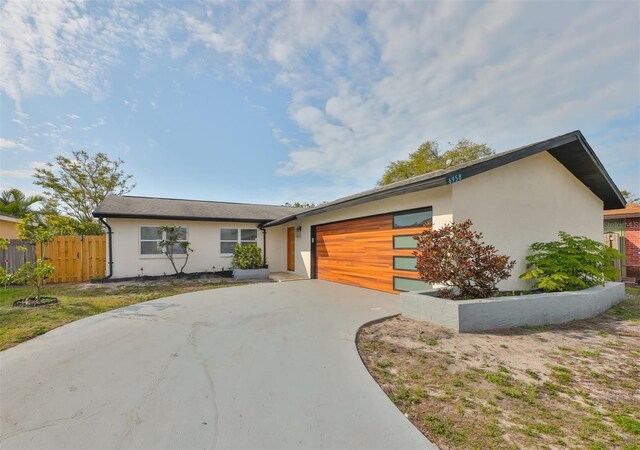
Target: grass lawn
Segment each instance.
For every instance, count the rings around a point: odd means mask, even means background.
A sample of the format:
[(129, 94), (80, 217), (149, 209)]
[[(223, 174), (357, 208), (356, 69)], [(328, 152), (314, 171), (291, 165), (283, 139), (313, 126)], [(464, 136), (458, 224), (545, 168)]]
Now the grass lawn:
[(640, 288), (627, 288), (627, 299), (601, 316), (560, 326), (528, 327), (500, 332), (471, 334), (458, 334), (448, 329), (400, 317), (373, 324), (362, 329), (358, 337), (359, 351), (371, 374), (401, 411), (433, 442), (442, 449), (505, 448), (640, 449)]
[(237, 285), (241, 283), (213, 278), (205, 278), (201, 280), (176, 279), (152, 281), (96, 284), (88, 283), (59, 284), (46, 286), (42, 295), (56, 297), (60, 300), (60, 304), (50, 306), (33, 308), (11, 307), (14, 301), (28, 296), (32, 290), (26, 287), (16, 287), (0, 288), (0, 351), (8, 348), (70, 322), (86, 317), (129, 305), (154, 299), (189, 292)]

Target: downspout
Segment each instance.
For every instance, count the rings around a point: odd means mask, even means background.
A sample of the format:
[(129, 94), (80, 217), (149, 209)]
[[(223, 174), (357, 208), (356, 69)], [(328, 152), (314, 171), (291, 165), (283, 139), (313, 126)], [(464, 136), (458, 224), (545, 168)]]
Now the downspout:
[(109, 271), (108, 275), (103, 278), (104, 281), (112, 277), (113, 273), (113, 267), (112, 244), (112, 236), (113, 232), (109, 224), (105, 221), (104, 221), (103, 217), (98, 217), (98, 220), (107, 228), (108, 242), (108, 247), (109, 259), (108, 263)]
[(266, 253), (267, 249), (266, 242), (266, 229), (261, 226), (260, 227), (261, 231), (262, 229), (263, 237), (263, 267), (266, 267)]

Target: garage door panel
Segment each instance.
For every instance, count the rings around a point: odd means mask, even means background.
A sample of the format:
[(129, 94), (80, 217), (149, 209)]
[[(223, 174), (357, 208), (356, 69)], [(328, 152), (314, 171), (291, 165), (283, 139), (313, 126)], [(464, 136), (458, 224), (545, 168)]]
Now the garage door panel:
[(402, 270), (393, 270), (393, 256), (412, 256), (413, 249), (393, 249), (393, 235), (414, 235), (422, 232), (422, 228), (393, 228), (393, 214), (373, 217), (356, 219), (332, 224), (316, 226), (316, 275), (320, 279), (390, 292), (398, 292), (393, 289), (393, 277), (397, 276), (405, 278), (418, 278), (417, 272)]

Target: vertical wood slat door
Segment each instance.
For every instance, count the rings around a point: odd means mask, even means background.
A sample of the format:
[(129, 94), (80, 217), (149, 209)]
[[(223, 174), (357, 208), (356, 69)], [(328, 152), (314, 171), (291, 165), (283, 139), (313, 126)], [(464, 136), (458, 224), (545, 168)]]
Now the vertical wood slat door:
[(295, 271), (295, 227), (288, 227), (287, 230), (287, 271)]
[[(88, 281), (105, 277), (106, 267), (106, 236), (57, 236), (54, 240), (46, 245), (45, 259), (57, 269), (52, 277), (47, 278), (47, 282), (54, 283)], [(36, 250), (36, 256), (40, 257), (40, 245)]]
[(393, 287), (393, 276), (419, 280), (417, 272), (393, 269), (393, 256), (413, 256), (413, 249), (393, 249), (393, 235), (416, 235), (421, 233), (425, 228), (393, 228), (393, 214), (388, 214), (316, 226), (316, 268), (317, 278), (325, 280), (393, 293), (399, 293)]

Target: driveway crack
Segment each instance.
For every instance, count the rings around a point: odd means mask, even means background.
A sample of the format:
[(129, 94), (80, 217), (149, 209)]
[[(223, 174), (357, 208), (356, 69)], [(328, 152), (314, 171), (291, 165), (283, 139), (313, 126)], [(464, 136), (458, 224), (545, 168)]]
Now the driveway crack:
[(121, 448), (124, 442), (132, 433), (134, 428), (143, 422), (143, 420), (140, 414), (140, 408), (151, 396), (158, 386), (165, 378), (167, 369), (172, 362), (172, 358), (170, 357), (161, 368), (158, 374), (134, 406), (127, 415), (126, 426), (125, 432), (120, 436), (115, 446), (117, 448)]
[[(55, 426), (62, 422), (71, 420), (75, 419), (84, 415), (84, 408), (81, 408), (72, 415), (67, 417), (60, 418), (47, 420), (40, 425), (30, 428), (17, 430), (0, 437), (0, 443), (10, 438), (24, 433), (38, 430)], [(86, 417), (89, 418), (95, 416), (100, 413), (98, 411)]]
[(213, 378), (210, 373), (204, 357), (198, 348), (197, 333), (200, 328), (203, 324), (195, 322), (192, 326), (191, 331), (188, 336), (188, 343), (192, 346), (195, 355), (202, 368), (209, 385), (214, 416), (213, 421), (213, 433), (210, 448), (214, 449), (217, 445), (218, 431), (218, 409), (216, 395), (215, 385), (213, 381)]

